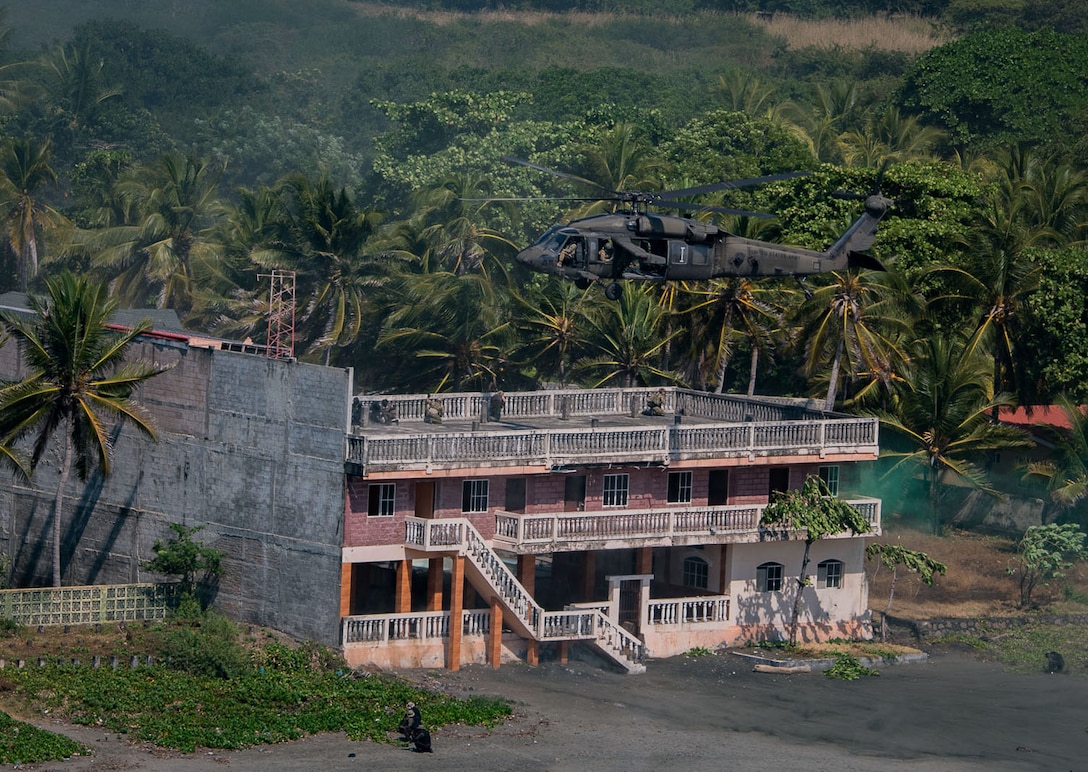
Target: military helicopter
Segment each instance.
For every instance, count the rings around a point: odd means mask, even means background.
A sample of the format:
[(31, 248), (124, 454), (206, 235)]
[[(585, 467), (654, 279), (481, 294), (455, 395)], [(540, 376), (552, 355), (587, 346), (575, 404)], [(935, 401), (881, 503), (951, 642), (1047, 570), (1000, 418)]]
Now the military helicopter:
[(681, 216), (651, 213), (649, 207), (768, 217), (762, 213), (682, 202), (675, 199), (731, 188), (739, 188), (802, 175), (789, 173), (657, 193), (613, 192), (591, 181), (507, 156), (504, 160), (581, 182), (607, 192), (605, 198), (565, 200), (611, 200), (621, 202), (622, 211), (591, 216), (548, 228), (534, 244), (516, 254), (517, 260), (533, 270), (572, 280), (580, 287), (603, 283), (606, 297), (616, 301), (623, 292), (618, 280), (671, 281), (694, 281), (722, 277), (802, 277), (854, 267), (884, 270), (874, 257), (862, 253), (874, 243), (879, 223), (893, 202), (874, 191), (867, 195), (839, 194), (843, 198), (864, 198), (864, 211), (826, 252), (739, 237), (713, 224)]

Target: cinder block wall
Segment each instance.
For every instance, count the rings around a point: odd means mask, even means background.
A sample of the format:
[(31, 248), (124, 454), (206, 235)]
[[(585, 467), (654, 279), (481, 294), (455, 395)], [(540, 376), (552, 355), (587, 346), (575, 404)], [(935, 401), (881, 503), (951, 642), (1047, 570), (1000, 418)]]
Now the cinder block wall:
[[(74, 471), (65, 492), (62, 526), (63, 584), (70, 585), (156, 580), (140, 564), (150, 558), (155, 540), (170, 538), (169, 523), (204, 527), (197, 538), (227, 554), (215, 605), (237, 620), (275, 627), (293, 636), (338, 644), (342, 538), (345, 503), (343, 462), (351, 383), (351, 371), (188, 346), (181, 342), (145, 338), (132, 349), (133, 357), (173, 368), (145, 384), (137, 398), (148, 409), (160, 434), (157, 444), (128, 427), (115, 434), (111, 476), (80, 481)], [(51, 522), (60, 460), (59, 445), (44, 456), (30, 483), (0, 472), (0, 552), (10, 560), (13, 586), (49, 585), (52, 579)], [(23, 372), (13, 345), (0, 349), (0, 378), (19, 378)]]

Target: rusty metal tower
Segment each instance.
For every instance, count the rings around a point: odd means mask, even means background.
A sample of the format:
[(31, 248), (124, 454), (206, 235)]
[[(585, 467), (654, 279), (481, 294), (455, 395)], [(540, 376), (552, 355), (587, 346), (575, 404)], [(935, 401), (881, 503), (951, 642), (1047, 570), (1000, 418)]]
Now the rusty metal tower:
[(274, 269), (270, 275), (271, 281), (268, 326), (268, 341), (266, 352), (267, 358), (294, 358), (296, 272), (292, 271)]

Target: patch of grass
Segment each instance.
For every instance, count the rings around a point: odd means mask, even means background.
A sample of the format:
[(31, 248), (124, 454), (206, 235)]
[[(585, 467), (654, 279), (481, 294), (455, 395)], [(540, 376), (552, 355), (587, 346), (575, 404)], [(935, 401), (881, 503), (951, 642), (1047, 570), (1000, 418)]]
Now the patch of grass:
[(690, 657), (701, 657), (711, 655), (714, 653), (710, 648), (699, 646), (687, 650), (684, 655)]
[(837, 655), (835, 663), (824, 673), (827, 677), (850, 681), (857, 680), (862, 677), (879, 676), (879, 671), (861, 665), (857, 658), (849, 654), (842, 653)]
[(0, 763), (18, 765), (24, 763), (36, 763), (69, 758), (78, 755), (90, 755), (91, 751), (79, 743), (66, 737), (38, 728), (24, 722), (15, 720), (5, 713), (0, 712)]
[(234, 749), (293, 740), (319, 732), (343, 731), (354, 740), (388, 741), (388, 733), (396, 729), (407, 701), (416, 701), (430, 727), (453, 723), (492, 726), (511, 713), (511, 707), (503, 701), (480, 698), (461, 699), (422, 690), (390, 677), (351, 678), (342, 673), (276, 666), (257, 667), (232, 678), (190, 674), (160, 666), (112, 669), (49, 665), (8, 673), (12, 694), (29, 708), (84, 725), (98, 726), (161, 746), (192, 753), (197, 747)]
[(980, 640), (981, 650), (985, 657), (999, 662), (1007, 669), (1014, 672), (1031, 673), (1043, 672), (1046, 661), (1045, 653), (1051, 651), (1061, 653), (1065, 662), (1064, 673), (1083, 677), (1088, 675), (1088, 638), (1081, 627), (1069, 625), (1036, 625), (1032, 624), (984, 637)]

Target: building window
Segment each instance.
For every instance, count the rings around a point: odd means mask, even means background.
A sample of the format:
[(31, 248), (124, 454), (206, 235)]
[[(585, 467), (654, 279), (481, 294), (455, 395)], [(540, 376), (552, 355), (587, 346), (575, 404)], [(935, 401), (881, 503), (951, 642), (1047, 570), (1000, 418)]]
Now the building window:
[(370, 484), (368, 494), (368, 516), (375, 517), (390, 517), (394, 515), (395, 505), (395, 483), (383, 483), (381, 484)]
[(821, 588), (842, 588), (842, 578), (843, 564), (840, 560), (826, 560), (818, 564), (817, 586)]
[(824, 482), (831, 496), (837, 496), (839, 491), (839, 465), (832, 465), (830, 466), (823, 466), (819, 467), (819, 477)]
[(463, 483), (462, 512), (468, 513), (485, 512), (488, 510), (489, 480), (465, 480)]
[(603, 499), (604, 506), (609, 507), (622, 507), (627, 506), (629, 489), (629, 475), (625, 474), (608, 474), (604, 476)]
[(690, 503), (692, 500), (692, 473), (689, 471), (681, 472), (670, 472), (668, 476), (667, 499), (668, 503)]
[(783, 567), (780, 563), (768, 562), (757, 567), (756, 572), (757, 589), (761, 592), (778, 592), (782, 590), (783, 580)]
[(686, 557), (683, 563), (683, 585), (686, 586), (704, 590), (708, 589), (708, 564), (706, 560), (698, 557)]

